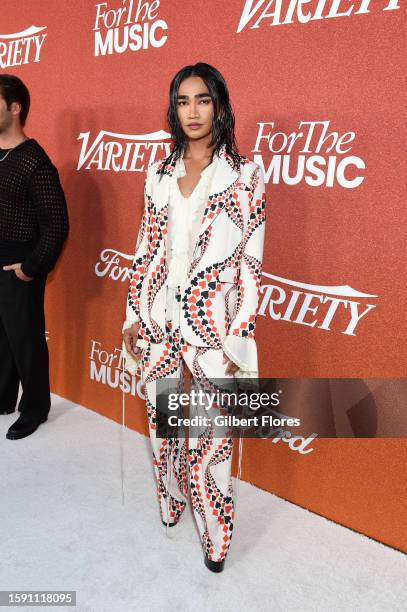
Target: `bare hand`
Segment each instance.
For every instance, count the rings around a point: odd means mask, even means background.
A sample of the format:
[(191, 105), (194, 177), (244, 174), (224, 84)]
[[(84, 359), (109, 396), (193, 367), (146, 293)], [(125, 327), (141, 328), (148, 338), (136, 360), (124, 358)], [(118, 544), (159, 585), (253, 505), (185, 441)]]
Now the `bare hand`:
[(239, 366), (229, 359), (227, 355), (223, 352), (223, 363), (228, 363), (228, 364), (225, 370), (225, 374), (227, 374), (234, 375), (239, 368)]
[(137, 347), (136, 344), (138, 337), (139, 323), (135, 323), (128, 329), (124, 330), (123, 335), (125, 346), (127, 351), (135, 360), (139, 360), (143, 351), (142, 347)]
[(16, 263), (11, 265), (3, 266), (3, 270), (14, 270), (16, 276), (21, 280), (27, 282), (31, 281), (33, 278), (26, 275), (22, 272), (21, 267), (22, 263)]

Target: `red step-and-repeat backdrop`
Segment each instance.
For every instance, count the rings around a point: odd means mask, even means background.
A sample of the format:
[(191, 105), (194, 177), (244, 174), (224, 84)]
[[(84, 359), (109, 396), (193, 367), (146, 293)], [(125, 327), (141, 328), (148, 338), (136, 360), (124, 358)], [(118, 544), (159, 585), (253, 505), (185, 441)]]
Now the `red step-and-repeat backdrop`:
[[(143, 185), (147, 164), (171, 150), (166, 115), (170, 80), (181, 67), (203, 60), (219, 69), (227, 81), (236, 118), (238, 149), (263, 167), (267, 186), (267, 227), (260, 306), (257, 329), (261, 377), (386, 379), (405, 377), (407, 358), (406, 238), (405, 155), (405, 2), (401, 0), (210, 0), (196, 4), (179, 0), (85, 0), (33, 0), (17, 4), (12, 0), (2, 0), (0, 34), (0, 71), (20, 76), (31, 90), (32, 106), (26, 131), (43, 145), (59, 169), (69, 206), (71, 233), (57, 266), (48, 279), (46, 302), (47, 329), (53, 391), (119, 422), (123, 390), (127, 401), (127, 426), (147, 434), (147, 424), (140, 379), (121, 374), (121, 333), (130, 268), (143, 204)], [(406, 441), (401, 437), (320, 439), (309, 434), (300, 445), (286, 439), (244, 440), (243, 478), (253, 484), (396, 548), (407, 551), (405, 506), (406, 472)], [(381, 414), (376, 432), (386, 432), (385, 413)]]

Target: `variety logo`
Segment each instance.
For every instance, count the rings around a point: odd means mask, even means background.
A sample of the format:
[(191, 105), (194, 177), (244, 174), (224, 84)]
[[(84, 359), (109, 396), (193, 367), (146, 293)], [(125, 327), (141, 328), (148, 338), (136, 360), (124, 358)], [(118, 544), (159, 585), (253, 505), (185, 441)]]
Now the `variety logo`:
[(80, 133), (77, 140), (82, 140), (82, 145), (78, 163), (77, 170), (83, 169), (88, 170), (93, 168), (99, 171), (132, 172), (144, 172), (149, 164), (154, 162), (156, 158), (169, 155), (171, 148), (171, 142), (166, 140), (170, 138), (170, 134), (162, 130), (152, 133), (131, 135), (109, 132), (102, 130), (91, 143), (90, 132)]
[(94, 56), (101, 56), (110, 55), (116, 53), (123, 53), (129, 50), (134, 52), (152, 47), (158, 48), (163, 46), (169, 37), (163, 33), (168, 30), (167, 22), (158, 18), (159, 0), (151, 2), (138, 0), (137, 5), (134, 0), (122, 0), (121, 6), (114, 8), (106, 2), (96, 4), (96, 16), (93, 30), (95, 34), (94, 41)]
[(263, 296), (259, 309), (259, 315), (269, 314), (272, 319), (284, 321), (330, 331), (335, 319), (346, 317), (346, 324), (343, 334), (355, 336), (355, 330), (362, 318), (376, 306), (367, 302), (368, 298), (375, 298), (379, 296), (360, 292), (347, 285), (338, 286), (320, 285), (314, 285), (283, 278), (263, 272), (264, 276), (272, 281), (261, 285), (260, 290)]
[(379, 4), (381, 10), (386, 11), (400, 9), (400, 0), (377, 0), (373, 3), (369, 0), (358, 0), (349, 4), (348, 0), (246, 0), (237, 30), (237, 34), (241, 32), (247, 27), (254, 29), (263, 26), (276, 26), (296, 23), (306, 24), (312, 21), (341, 17), (348, 17), (352, 15), (369, 14), (371, 8), (377, 11)]
[[(300, 121), (297, 131), (289, 133), (275, 130), (275, 122), (258, 123), (259, 127), (255, 147), (252, 151), (254, 155), (253, 160), (260, 165), (264, 172), (266, 183), (271, 180), (273, 184), (284, 183), (291, 186), (303, 183), (313, 187), (333, 187), (337, 185), (349, 189), (357, 188), (364, 180), (365, 163), (361, 157), (350, 154), (352, 148), (351, 144), (355, 139), (355, 132), (346, 132), (342, 134), (330, 130), (330, 120), (325, 121)], [(265, 155), (272, 154), (269, 166), (265, 168), (263, 153), (259, 148), (262, 141), (267, 142), (267, 150)]]
[[(361, 292), (347, 285), (336, 286), (322, 285), (316, 285), (290, 280), (264, 272), (262, 276), (266, 279), (261, 285), (260, 290), (263, 297), (260, 301), (258, 314), (262, 316), (270, 315), (271, 319), (285, 321), (314, 328), (332, 331), (342, 325), (345, 316), (345, 326), (341, 334), (356, 336), (355, 331), (360, 322), (376, 305), (368, 302), (369, 298), (377, 298), (377, 295)], [(128, 283), (132, 273), (132, 256), (113, 249), (104, 249), (95, 267), (95, 272), (97, 276)]]
[(36, 63), (40, 62), (40, 55), (43, 44), (47, 35), (44, 31), (46, 27), (40, 27), (32, 26), (27, 29), (18, 33), (8, 34), (0, 34), (0, 69), (31, 63)]
[(122, 349), (116, 348), (110, 352), (101, 348), (103, 344), (96, 340), (91, 340), (91, 349), (89, 357), (90, 361), (90, 370), (89, 375), (91, 380), (101, 384), (106, 385), (112, 388), (119, 388), (122, 392), (146, 399), (141, 390), (143, 386), (140, 379), (130, 374), (127, 370), (123, 370), (124, 364), (124, 355)]

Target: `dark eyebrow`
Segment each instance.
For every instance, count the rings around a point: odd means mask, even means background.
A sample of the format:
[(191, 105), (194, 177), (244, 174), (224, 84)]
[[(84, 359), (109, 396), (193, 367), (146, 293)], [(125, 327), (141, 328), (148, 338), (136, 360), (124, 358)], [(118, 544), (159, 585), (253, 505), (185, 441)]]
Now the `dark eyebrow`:
[[(198, 93), (197, 95), (196, 93), (194, 97), (197, 98), (210, 97), (210, 94), (208, 93)], [(187, 99), (190, 97), (186, 95), (179, 95), (178, 94), (177, 99)]]

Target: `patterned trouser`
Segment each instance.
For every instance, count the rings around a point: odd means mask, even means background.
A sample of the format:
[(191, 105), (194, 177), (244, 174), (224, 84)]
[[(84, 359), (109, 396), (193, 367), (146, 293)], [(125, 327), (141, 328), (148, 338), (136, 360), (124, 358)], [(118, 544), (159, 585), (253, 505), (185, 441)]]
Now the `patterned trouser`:
[[(166, 438), (157, 437), (156, 381), (164, 378), (179, 379), (178, 389), (185, 392), (186, 365), (195, 381), (219, 378), (232, 378), (231, 374), (225, 374), (226, 365), (223, 361), (223, 350), (192, 346), (186, 342), (172, 321), (167, 321), (167, 338), (165, 342), (147, 345), (142, 357), (142, 379), (144, 383), (150, 437), (153, 453), (153, 463), (157, 486), (157, 492), (161, 517), (165, 523), (173, 524), (177, 523), (186, 507), (189, 494), (203, 549), (211, 560), (220, 561), (226, 557), (232, 536), (234, 516), (234, 506), (231, 473), (233, 442), (230, 431), (225, 428), (220, 437), (214, 437), (214, 433), (219, 436), (219, 430), (212, 427), (202, 427), (186, 440), (183, 434)], [(190, 404), (189, 417), (205, 412), (205, 407)]]

